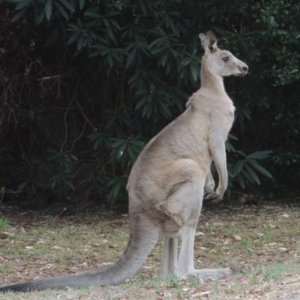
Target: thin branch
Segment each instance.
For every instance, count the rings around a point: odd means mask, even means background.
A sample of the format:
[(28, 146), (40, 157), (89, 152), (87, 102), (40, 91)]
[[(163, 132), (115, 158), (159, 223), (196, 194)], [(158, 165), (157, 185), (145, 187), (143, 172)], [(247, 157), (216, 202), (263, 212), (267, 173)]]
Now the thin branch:
[(87, 120), (85, 120), (84, 126), (80, 135), (74, 140), (70, 149), (70, 153), (72, 151), (77, 140), (79, 140), (82, 136), (85, 130), (86, 126)]
[(60, 150), (60, 152), (62, 152), (65, 145), (66, 145), (67, 141), (68, 132), (67, 121), (67, 115), (70, 109), (72, 102), (73, 104), (74, 99), (76, 99), (76, 95), (79, 83), (79, 79), (78, 82), (77, 82), (73, 97), (72, 98), (66, 111), (64, 115), (65, 127), (65, 139)]
[(99, 129), (98, 128), (94, 126), (90, 120), (88, 119), (79, 103), (76, 97), (76, 102), (81, 112), (85, 119), (95, 132)]
[(52, 76), (48, 76), (36, 79), (36, 81), (42, 81), (49, 80), (54, 78), (58, 78), (62, 75), (54, 75)]

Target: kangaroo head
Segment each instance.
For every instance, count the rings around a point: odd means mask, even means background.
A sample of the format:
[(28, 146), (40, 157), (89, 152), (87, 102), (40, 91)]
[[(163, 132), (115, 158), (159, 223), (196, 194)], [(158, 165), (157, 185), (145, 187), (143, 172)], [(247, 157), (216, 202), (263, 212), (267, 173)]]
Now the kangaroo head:
[(233, 75), (234, 76), (243, 76), (247, 74), (248, 70), (248, 66), (244, 63), (235, 57), (231, 52), (224, 50), (219, 49), (217, 45), (217, 39), (213, 32), (209, 31), (206, 35), (202, 33), (199, 35), (203, 49), (205, 50), (205, 54), (203, 60), (202, 67), (205, 67), (210, 72), (218, 76), (224, 77)]

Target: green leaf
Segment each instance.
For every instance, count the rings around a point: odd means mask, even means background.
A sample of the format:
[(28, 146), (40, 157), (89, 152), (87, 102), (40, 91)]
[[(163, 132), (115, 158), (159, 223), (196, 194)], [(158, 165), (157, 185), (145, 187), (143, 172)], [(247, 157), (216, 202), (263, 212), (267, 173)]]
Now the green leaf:
[(121, 185), (119, 184), (117, 185), (116, 185), (112, 188), (111, 193), (112, 191), (112, 195), (114, 198), (117, 197), (118, 194), (121, 187)]
[(256, 183), (259, 184), (260, 184), (260, 181), (257, 175), (253, 169), (252, 169), (250, 165), (246, 164), (245, 165), (245, 166), (248, 172)]
[(233, 171), (233, 175), (235, 176), (241, 172), (244, 166), (245, 162), (243, 161), (238, 161), (235, 165)]
[(69, 44), (77, 40), (78, 40), (78, 38), (81, 34), (81, 32), (79, 31), (74, 33), (73, 33), (69, 39), (68, 42)]
[(51, 178), (52, 182), (51, 181), (50, 187), (53, 188), (55, 187), (57, 183), (57, 179), (55, 178)]
[(84, 40), (84, 36), (82, 35), (81, 35), (77, 42), (77, 46), (78, 50), (81, 50), (83, 45)]
[(124, 155), (124, 152), (127, 145), (127, 143), (125, 143), (122, 145), (121, 146), (118, 150), (117, 159), (118, 159)]
[(135, 110), (137, 110), (146, 103), (148, 99), (148, 95), (146, 95), (140, 100), (139, 101), (136, 105), (135, 108)]
[(197, 66), (193, 63), (191, 63), (190, 66), (191, 73), (194, 80), (195, 81), (197, 81), (198, 75), (198, 70)]
[(113, 139), (116, 141), (112, 144), (112, 148), (115, 148), (120, 146), (125, 143), (126, 143), (126, 140), (122, 139)]
[(255, 182), (248, 172), (246, 170), (242, 170), (241, 175), (245, 177), (250, 183), (254, 185), (255, 183)]
[(47, 0), (45, 7), (45, 13), (47, 20), (50, 20), (52, 13), (52, 0)]
[(66, 0), (60, 0), (61, 3), (72, 12), (76, 11), (75, 10), (75, 9), (74, 5), (69, 2)]
[(184, 67), (185, 66), (186, 66), (191, 63), (191, 58), (189, 57), (184, 58), (181, 62), (180, 65)]
[(89, 16), (93, 18), (97, 18), (102, 19), (102, 16), (99, 14), (93, 11), (85, 11), (84, 16), (86, 16), (84, 17)]
[(18, 20), (26, 11), (27, 8), (22, 8), (24, 9), (21, 9), (16, 13), (12, 19), (12, 22), (14, 22)]
[(111, 187), (108, 198), (109, 198), (109, 201), (113, 202), (114, 200), (118, 195), (122, 187), (123, 188), (124, 188), (126, 184), (126, 182), (125, 178), (122, 178), (118, 177), (120, 178), (115, 178), (109, 181), (107, 185)]
[(242, 176), (239, 174), (237, 177), (238, 181), (243, 189), (245, 188), (245, 182)]
[(258, 164), (252, 164), (252, 167), (256, 169), (261, 173), (267, 177), (272, 179), (273, 178), (269, 171), (268, 171), (264, 168)]
[(161, 62), (162, 66), (165, 66), (165, 64), (169, 57), (169, 53), (167, 52), (165, 52), (161, 58)]
[(28, 6), (30, 5), (28, 4), (30, 4), (32, 0), (21, 0), (23, 1), (19, 1), (19, 3), (17, 5), (15, 9), (18, 10), (19, 10)]
[(128, 147), (127, 150), (129, 155), (132, 160), (133, 158), (134, 160), (135, 156), (132, 149), (130, 148), (132, 147)]
[(67, 12), (65, 10), (59, 3), (55, 2), (55, 4), (61, 15), (67, 20), (69, 20), (69, 16)]
[(120, 26), (119, 25), (115, 20), (111, 20), (111, 23), (116, 29), (121, 30)]
[(113, 60), (111, 55), (109, 53), (106, 58), (108, 63), (110, 67), (113, 67)]
[(67, 180), (63, 178), (64, 183), (68, 186), (73, 190), (75, 190), (75, 188), (71, 181)]
[(18, 186), (18, 190), (23, 190), (31, 181), (32, 180), (28, 180), (22, 183)]
[(72, 24), (68, 24), (69, 29), (68, 27), (67, 31), (78, 31), (82, 29), (80, 28), (76, 25)]
[(42, 10), (36, 9), (34, 15), (35, 22), (36, 24), (40, 24), (43, 20), (45, 15), (44, 10), (40, 9)]
[(147, 16), (147, 11), (146, 7), (144, 3), (144, 0), (138, 0), (139, 4), (140, 7), (144, 15)]
[(131, 84), (139, 79), (140, 79), (140, 74), (141, 73), (137, 72), (128, 80), (128, 84), (131, 85)]
[(145, 143), (141, 141), (137, 140), (135, 140), (131, 142), (133, 143), (133, 144), (141, 149), (142, 148), (145, 146)]
[(158, 38), (154, 40), (148, 45), (148, 49), (154, 48), (152, 47), (159, 43), (160, 45), (164, 42), (165, 38), (161, 37), (159, 38)]
[(225, 143), (226, 150), (229, 152), (235, 152), (235, 148), (234, 147), (230, 142), (230, 141), (227, 140)]
[(232, 134), (230, 132), (228, 135), (228, 139), (238, 140), (239, 139)]
[(239, 150), (236, 151), (236, 152), (246, 158), (247, 157), (245, 153)]
[(274, 153), (271, 151), (259, 151), (255, 152), (247, 156), (247, 158), (254, 159), (258, 159), (258, 160), (267, 158), (269, 157), (271, 153)]
[(84, 6), (85, 2), (85, 0), (79, 0), (80, 10), (82, 10)]
[(137, 48), (134, 48), (129, 55), (127, 59), (126, 66), (124, 67), (128, 68), (135, 58), (137, 50)]
[(154, 55), (162, 52), (167, 48), (164, 46), (162, 46), (160, 47), (155, 48), (150, 51), (152, 55), (153, 54)]

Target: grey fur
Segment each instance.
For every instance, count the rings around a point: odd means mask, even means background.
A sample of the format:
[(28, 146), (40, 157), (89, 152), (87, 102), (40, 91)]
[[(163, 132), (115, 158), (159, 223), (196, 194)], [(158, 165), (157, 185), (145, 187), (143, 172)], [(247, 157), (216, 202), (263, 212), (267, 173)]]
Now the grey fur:
[[(128, 245), (124, 253), (117, 262), (106, 270), (88, 274), (50, 278), (13, 285), (0, 288), (2, 292), (10, 290), (17, 291), (39, 290), (50, 288), (83, 287), (94, 285), (112, 285), (117, 284), (132, 276), (140, 267), (156, 244), (159, 234), (162, 233), (166, 236), (162, 258), (161, 269), (161, 276), (173, 275), (179, 278), (185, 278), (192, 275), (202, 279), (207, 277), (218, 278), (232, 273), (230, 269), (213, 269), (195, 270), (193, 261), (195, 232), (202, 206), (203, 192), (206, 185), (206, 194), (217, 202), (221, 201), (227, 187), (228, 179), (226, 164), (225, 142), (232, 125), (234, 116), (234, 107), (224, 88), (223, 77), (232, 75), (242, 76), (247, 73), (248, 67), (229, 52), (221, 50), (217, 47), (217, 40), (211, 31), (206, 34), (200, 34), (201, 43), (205, 51), (202, 61), (201, 74), (201, 88), (191, 96), (187, 103), (187, 108), (180, 116), (166, 127), (145, 146), (132, 169), (128, 182), (130, 234)], [(218, 189), (214, 190), (215, 185), (210, 172), (210, 164), (214, 161), (219, 177)], [(178, 256), (178, 238), (182, 239), (181, 248)]]

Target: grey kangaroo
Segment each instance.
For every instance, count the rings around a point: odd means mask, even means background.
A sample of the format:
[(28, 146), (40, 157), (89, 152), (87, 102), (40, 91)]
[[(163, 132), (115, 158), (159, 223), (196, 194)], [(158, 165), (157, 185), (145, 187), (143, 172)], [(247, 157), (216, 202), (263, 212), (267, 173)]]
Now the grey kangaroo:
[[(212, 32), (199, 35), (201, 44), (205, 52), (202, 59), (201, 74), (201, 88), (192, 95), (187, 103), (185, 111), (152, 139), (145, 147), (135, 162), (128, 180), (130, 235), (126, 250), (115, 264), (105, 270), (79, 275), (49, 278), (2, 287), (0, 291), (25, 291), (46, 289), (50, 288), (83, 287), (95, 285), (116, 285), (133, 276), (141, 266), (157, 242), (160, 233), (165, 234), (165, 239), (161, 265), (161, 277), (170, 275), (183, 279), (189, 276), (197, 276), (202, 279), (207, 278), (219, 278), (232, 273), (231, 269), (205, 269), (195, 270), (194, 265), (194, 241), (196, 228), (201, 210), (205, 185), (207, 196), (217, 202), (222, 200), (228, 183), (226, 164), (225, 142), (234, 120), (234, 106), (232, 101), (226, 93), (223, 82), (223, 76), (245, 76), (248, 71), (248, 66), (227, 51), (222, 50), (217, 47), (217, 39)], [(214, 191), (214, 183), (210, 173), (210, 167), (213, 160), (219, 177), (218, 187)], [(178, 255), (178, 238), (182, 239), (181, 247)]]

